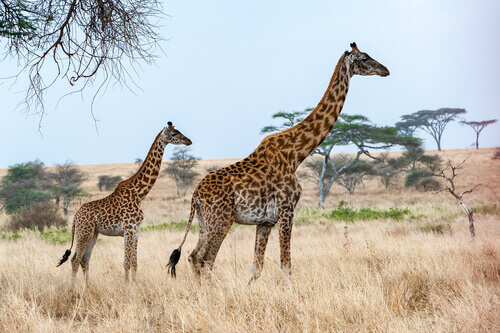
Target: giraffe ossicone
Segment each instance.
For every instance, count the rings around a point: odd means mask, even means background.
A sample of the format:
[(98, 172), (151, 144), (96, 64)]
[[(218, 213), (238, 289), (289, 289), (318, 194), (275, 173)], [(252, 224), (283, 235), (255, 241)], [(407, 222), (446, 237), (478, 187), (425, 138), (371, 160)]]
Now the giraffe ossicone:
[(119, 183), (111, 194), (105, 198), (89, 202), (82, 205), (75, 215), (72, 228), (72, 242), (70, 247), (59, 261), (58, 267), (68, 260), (75, 238), (76, 240), (76, 250), (71, 260), (73, 273), (72, 280), (73, 286), (80, 265), (88, 283), (89, 279), (88, 273), (90, 257), (99, 234), (124, 237), (124, 258), (125, 280), (128, 281), (129, 271), (132, 270), (132, 276), (134, 280), (137, 269), (137, 250), (139, 230), (144, 217), (140, 205), (155, 183), (158, 177), (162, 161), (164, 150), (167, 144), (182, 145), (188, 146), (192, 144), (191, 140), (175, 129), (170, 121), (167, 125), (157, 136), (151, 147), (147, 156), (138, 171), (128, 179)]
[(313, 111), (301, 122), (289, 129), (265, 137), (255, 151), (241, 161), (206, 175), (194, 191), (191, 203), (191, 209), (186, 232), (180, 245), (174, 252), (179, 255), (170, 258), (169, 267), (173, 274), (195, 213), (204, 227), (200, 227), (198, 243), (189, 256), (189, 261), (198, 276), (202, 270), (211, 269), (222, 242), (229, 231), (233, 223), (256, 225), (256, 236), (254, 254), (254, 260), (249, 283), (258, 279), (262, 271), (264, 254), (272, 226), (278, 224), (281, 261), (281, 268), (286, 279), (290, 280), (291, 266), (290, 243), (294, 211), (301, 194), (301, 187), (296, 177), (295, 172), (304, 159), (314, 151), (333, 128), (344, 104), (350, 80), (353, 75), (370, 75), (389, 76), (389, 70), (361, 50), (352, 42), (350, 52), (346, 51), (339, 59), (328, 87), (322, 99)]

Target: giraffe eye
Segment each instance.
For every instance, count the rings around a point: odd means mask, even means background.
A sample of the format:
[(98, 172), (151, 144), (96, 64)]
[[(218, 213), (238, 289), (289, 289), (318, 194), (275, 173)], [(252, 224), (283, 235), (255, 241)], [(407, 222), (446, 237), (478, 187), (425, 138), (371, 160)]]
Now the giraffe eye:
[(364, 63), (370, 59), (367, 58), (365, 58), (361, 60), (363, 63)]
[(171, 134), (171, 136), (176, 136), (178, 134), (174, 132), (174, 133)]

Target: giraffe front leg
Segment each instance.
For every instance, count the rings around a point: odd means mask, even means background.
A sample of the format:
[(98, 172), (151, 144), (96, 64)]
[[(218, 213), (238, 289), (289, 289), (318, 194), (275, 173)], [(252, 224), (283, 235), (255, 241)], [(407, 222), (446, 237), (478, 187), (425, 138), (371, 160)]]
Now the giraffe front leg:
[(291, 245), (291, 237), (293, 222), (293, 208), (288, 207), (284, 207), (281, 209), (277, 210), (277, 215), (279, 226), (279, 238), (280, 246), (281, 262), (281, 266), (282, 272), (287, 283), (291, 288), (291, 253), (290, 249)]
[(256, 231), (256, 235), (254, 257), (254, 261), (251, 274), (251, 277), (248, 284), (250, 284), (259, 278), (261, 274), (263, 268), (264, 260), (264, 255), (265, 251), (268, 241), (272, 226), (262, 225), (257, 225)]
[(134, 245), (135, 232), (132, 230), (126, 230), (124, 233), (124, 262), (125, 278), (125, 282), (129, 283), (129, 275), (130, 269), (132, 265), (132, 261)]
[(139, 229), (141, 228), (138, 228), (135, 233), (133, 239), (134, 239), (131, 256), (131, 263), (132, 279), (135, 283), (136, 282), (137, 264), (137, 251), (138, 247)]

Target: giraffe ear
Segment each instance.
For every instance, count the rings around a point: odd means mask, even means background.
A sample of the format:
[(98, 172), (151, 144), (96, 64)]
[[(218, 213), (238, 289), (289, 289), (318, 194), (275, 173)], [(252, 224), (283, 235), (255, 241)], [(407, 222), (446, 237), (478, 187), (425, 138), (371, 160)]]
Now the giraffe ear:
[(357, 46), (355, 42), (352, 42), (350, 45), (352, 49), (352, 52), (359, 52), (359, 48), (358, 50)]

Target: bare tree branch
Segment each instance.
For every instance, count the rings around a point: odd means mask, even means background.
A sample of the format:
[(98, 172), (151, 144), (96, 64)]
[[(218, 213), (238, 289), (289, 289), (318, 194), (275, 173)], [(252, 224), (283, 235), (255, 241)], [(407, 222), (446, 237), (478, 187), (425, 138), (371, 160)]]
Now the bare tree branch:
[[(432, 175), (438, 177), (442, 178), (450, 183), (450, 187), (443, 188), (437, 191), (436, 194), (444, 191), (448, 191), (462, 206), (466, 212), (468, 217), (469, 223), (469, 230), (472, 238), (474, 239), (475, 235), (475, 229), (474, 224), (473, 211), (469, 210), (465, 204), (463, 200), (463, 195), (471, 193), (477, 190), (477, 187), (483, 183), (476, 184), (472, 189), (466, 190), (460, 194), (456, 194), (454, 180), (458, 175), (457, 171), (462, 169), (465, 162), (470, 156), (469, 154), (461, 163), (456, 166), (453, 166), (450, 161), (445, 168), (438, 171), (432, 170)], [(451, 176), (447, 176), (445, 172), (447, 169), (451, 170)]]
[[(44, 97), (47, 90), (59, 79), (65, 79), (72, 87), (81, 82), (79, 92), (99, 79), (99, 88), (95, 94), (99, 93), (104, 84), (110, 80), (130, 88), (127, 82), (134, 77), (128, 72), (126, 58), (133, 71), (139, 63), (154, 64), (160, 39), (158, 23), (164, 16), (160, 2), (156, 0), (36, 0), (32, 1), (12, 0), (0, 0), (0, 35), (7, 43), (4, 58), (8, 56), (15, 59), (22, 68), (16, 77), (26, 74), (29, 82), (24, 98), (20, 103), (27, 114), (37, 114), (40, 118), (40, 125), (45, 114), (44, 105)], [(15, 22), (10, 25), (3, 22)]]

